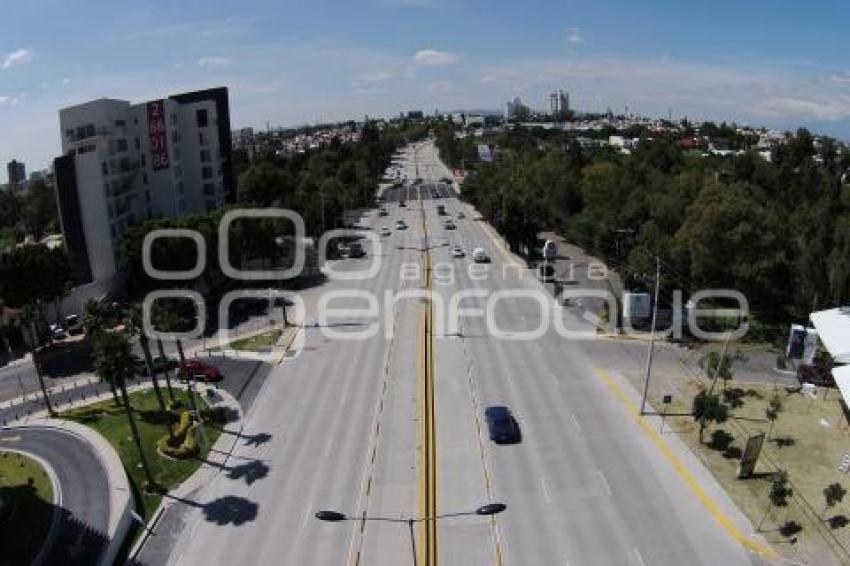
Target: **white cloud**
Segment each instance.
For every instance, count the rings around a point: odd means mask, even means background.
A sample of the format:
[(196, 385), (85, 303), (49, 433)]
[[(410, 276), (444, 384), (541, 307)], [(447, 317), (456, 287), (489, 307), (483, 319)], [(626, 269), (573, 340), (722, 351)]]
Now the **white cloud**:
[(228, 58), (217, 56), (206, 56), (198, 59), (197, 64), (202, 67), (209, 67), (226, 66), (231, 64), (232, 60)]
[(436, 66), (451, 65), (457, 63), (459, 59), (458, 55), (450, 52), (437, 50), (435, 49), (428, 48), (417, 51), (413, 57), (413, 60), (416, 64), (428, 66)]
[(850, 73), (846, 72), (844, 73), (831, 75), (830, 79), (836, 83), (841, 83), (845, 84), (850, 83)]
[(7, 106), (14, 106), (18, 104), (19, 98), (15, 97), (5, 96), (0, 96), (0, 107)]
[(567, 33), (566, 40), (570, 45), (576, 45), (584, 43), (584, 39), (581, 28), (575, 27), (571, 27), (573, 28), (568, 28)]
[(835, 97), (827, 99), (822, 97), (812, 98), (777, 97), (763, 101), (760, 106), (761, 111), (767, 115), (785, 118), (803, 116), (811, 117), (819, 120), (834, 121), (850, 118), (850, 97)]
[(32, 61), (32, 53), (27, 49), (19, 49), (2, 57), (2, 63), (0, 63), (0, 68), (7, 69), (13, 66), (22, 64)]

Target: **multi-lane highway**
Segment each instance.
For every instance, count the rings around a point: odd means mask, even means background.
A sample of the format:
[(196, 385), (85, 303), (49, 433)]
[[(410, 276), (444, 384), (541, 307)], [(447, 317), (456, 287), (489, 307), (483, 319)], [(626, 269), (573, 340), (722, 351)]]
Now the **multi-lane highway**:
[[(250, 464), (262, 472), (248, 476), (223, 473), (197, 495), (170, 564), (414, 565), (414, 547), (422, 558), (426, 529), (409, 529), (404, 520), (435, 512), (444, 517), (435, 522), (437, 562), (448, 565), (613, 565), (750, 564), (757, 561), (723, 511), (632, 418), (580, 342), (565, 340), (551, 324), (532, 340), (518, 340), (519, 333), (538, 327), (542, 317), (558, 317), (569, 329), (587, 326), (568, 311), (544, 314), (534, 296), (548, 296), (539, 282), (499, 247), (477, 214), (444, 187), (435, 201), (431, 189), (447, 172), (428, 142), (407, 150), (404, 168), (409, 178), (423, 177), (424, 185), (387, 191), (388, 217), (371, 211), (362, 221), (375, 234), (386, 225), (392, 235), (380, 237), (381, 249), (366, 244), (367, 258), (339, 260), (334, 267), (344, 276), (380, 260), (376, 275), (354, 281), (331, 275), (327, 284), (304, 294), (308, 315), (300, 355), (275, 368), (246, 418), (246, 435), (269, 434), (267, 443), (240, 442), (227, 467)], [(482, 411), (490, 405), (507, 405), (515, 412), (524, 435), (518, 444), (496, 445), (488, 439)], [(461, 291), (474, 295), (461, 301), (462, 308), (485, 310), (494, 295), (501, 297), (492, 312), (502, 337), (495, 336), (493, 325), (474, 312), (442, 317), (443, 326), (436, 322)], [(431, 460), (436, 474), (436, 508), (423, 506), (423, 463)], [(492, 500), (507, 503), (507, 510), (493, 518), (462, 514)], [(434, 421), (433, 458), (425, 458), (424, 417)], [(350, 520), (333, 523), (317, 521), (314, 512), (327, 509), (345, 513)], [(469, 270), (474, 247), (485, 247), (493, 262)], [(430, 336), (422, 330), (428, 287), (435, 314)], [(433, 379), (434, 408), (428, 412), (421, 385)], [(446, 229), (436, 206), (443, 205), (457, 229)], [(318, 314), (323, 301), (336, 312), (326, 319)], [(449, 250), (460, 245), (467, 257), (454, 259)], [(422, 365), (432, 338), (429, 375)], [(427, 286), (422, 269), (427, 262), (434, 270)], [(371, 296), (378, 314), (364, 312)], [(408, 229), (395, 230), (397, 219), (405, 219)], [(352, 339), (371, 328), (375, 333)]]

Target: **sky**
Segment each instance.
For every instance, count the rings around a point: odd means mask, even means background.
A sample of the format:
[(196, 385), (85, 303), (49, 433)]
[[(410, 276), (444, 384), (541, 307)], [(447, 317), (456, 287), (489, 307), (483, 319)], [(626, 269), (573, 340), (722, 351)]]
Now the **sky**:
[(850, 141), (850, 65), (846, 24), (850, 19), (850, 4), (844, 0), (688, 0), (596, 0), (527, 0), (523, 2), (463, 0), (199, 0), (127, 2), (112, 0), (4, 0), (0, 56), (0, 182), (6, 182), (6, 162), (14, 158), (26, 163), (28, 171), (45, 168), (60, 151), (58, 109), (104, 96), (138, 102), (212, 86), (230, 87), (231, 127), (289, 126), (369, 116), (390, 116), (406, 110), (499, 109), (515, 95), (534, 108), (546, 108), (548, 91), (561, 88), (569, 92), (572, 107), (581, 111), (629, 110), (643, 115), (716, 120), (792, 129), (802, 126)]

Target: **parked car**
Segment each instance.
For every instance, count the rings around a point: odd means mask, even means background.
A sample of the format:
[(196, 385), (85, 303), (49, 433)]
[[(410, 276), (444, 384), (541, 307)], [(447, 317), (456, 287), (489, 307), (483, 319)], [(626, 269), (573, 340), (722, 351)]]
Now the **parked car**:
[[(170, 358), (159, 356), (151, 358), (155, 373), (161, 374), (168, 370), (172, 370), (179, 367), (179, 361)], [(144, 358), (136, 358), (134, 363), (137, 375), (146, 376), (146, 377), (150, 375), (147, 365)]]
[(490, 259), (487, 253), (484, 249), (480, 247), (476, 247), (473, 251), (473, 261), (476, 263), (489, 263)]
[(490, 439), (498, 444), (517, 443), (521, 441), (521, 432), (518, 423), (509, 408), (504, 406), (490, 406), (485, 411), (485, 418), (488, 428)]
[(387, 216), (388, 214), (387, 208), (385, 206), (381, 206), (378, 211), (378, 215), (381, 216)]
[(181, 379), (187, 380), (192, 379), (208, 382), (214, 382), (222, 380), (222, 375), (220, 371), (217, 367), (197, 359), (187, 360), (187, 361), (179, 367), (177, 375)]
[(465, 257), (465, 254), (463, 250), (460, 246), (454, 246), (451, 251), (452, 257), (457, 258), (461, 258)]
[(405, 221), (401, 219), (400, 219), (396, 221), (396, 229), (399, 230), (403, 230), (407, 229), (407, 225)]
[(74, 335), (79, 334), (83, 332), (84, 328), (81, 318), (75, 314), (70, 314), (65, 317), (64, 321), (64, 325), (70, 335)]
[(49, 325), (49, 329), (51, 336), (53, 340), (64, 340), (67, 336), (65, 329), (59, 323), (54, 323)]
[(403, 200), (399, 200), (398, 206), (403, 208), (407, 207), (406, 202)]
[(391, 232), (387, 226), (383, 226), (380, 231), (380, 235), (383, 236), (390, 236), (391, 234)]
[(362, 245), (360, 241), (353, 241), (349, 243), (347, 253), (349, 258), (359, 258), (365, 256), (365, 252)]

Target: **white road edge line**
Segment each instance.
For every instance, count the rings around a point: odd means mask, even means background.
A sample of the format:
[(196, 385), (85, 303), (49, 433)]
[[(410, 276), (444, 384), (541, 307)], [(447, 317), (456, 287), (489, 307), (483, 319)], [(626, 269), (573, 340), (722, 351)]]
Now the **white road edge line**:
[(578, 434), (582, 434), (582, 428), (577, 418), (574, 413), (570, 413), (571, 420)]
[(546, 483), (545, 478), (541, 477), (540, 480), (540, 484), (542, 488), (545, 498), (547, 502), (551, 502), (551, 497)]
[(645, 563), (638, 548), (634, 547), (631, 554), (633, 560), (629, 560), (636, 566), (645, 566)]
[(609, 483), (606, 477), (601, 469), (596, 469), (604, 489), (608, 496), (612, 496), (613, 494)]

